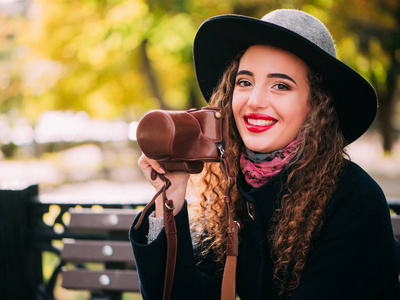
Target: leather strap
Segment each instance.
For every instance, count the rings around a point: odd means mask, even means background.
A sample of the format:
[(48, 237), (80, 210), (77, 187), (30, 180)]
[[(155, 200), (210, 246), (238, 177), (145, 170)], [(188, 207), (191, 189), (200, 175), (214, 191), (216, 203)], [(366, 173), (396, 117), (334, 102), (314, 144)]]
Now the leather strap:
[(174, 215), (173, 216), (174, 205), (172, 200), (167, 199), (166, 195), (166, 191), (171, 184), (169, 180), (165, 177), (159, 173), (159, 177), (163, 178), (165, 182), (165, 188), (163, 192), (164, 212), (164, 226), (167, 239), (167, 257), (165, 275), (164, 291), (163, 295), (163, 299), (166, 300), (170, 299), (170, 296), (172, 288), (175, 270), (177, 251), (177, 233)]
[(221, 300), (236, 300), (236, 268), (238, 252), (238, 239), (239, 223), (234, 220), (230, 206), (232, 202), (231, 199), (231, 190), (235, 184), (235, 179), (231, 176), (229, 163), (227, 154), (223, 149), (229, 149), (229, 127), (228, 118), (225, 116), (223, 124), (223, 135), (225, 143), (224, 147), (220, 147), (220, 153), (221, 157), (220, 164), (221, 169), (228, 181), (228, 184), (226, 188), (224, 197), (225, 209), (225, 225), (227, 232), (226, 258), (221, 291)]
[[(228, 183), (224, 196), (225, 210), (225, 225), (227, 232), (226, 259), (221, 290), (221, 300), (235, 300), (236, 296), (236, 269), (238, 250), (238, 238), (239, 224), (234, 219), (230, 208), (231, 201), (230, 192), (236, 181), (231, 177), (229, 165), (226, 153), (224, 150), (229, 148), (228, 140), (228, 122), (225, 116), (223, 137), (224, 136), (225, 145), (219, 147), (220, 155), (220, 167), (227, 179)], [(165, 278), (163, 296), (163, 300), (169, 300), (171, 292), (175, 270), (177, 251), (177, 233), (175, 221), (173, 214), (174, 206), (172, 200), (167, 199), (166, 195), (166, 191), (172, 183), (166, 177), (152, 170), (151, 177), (154, 181), (159, 176), (166, 184), (158, 191), (150, 202), (144, 208), (140, 218), (134, 228), (135, 230), (139, 228), (148, 209), (156, 200), (159, 195), (162, 194), (164, 206), (164, 224), (167, 241), (167, 257), (165, 273)]]
[[(154, 204), (158, 196), (164, 191), (165, 187), (165, 184), (164, 187), (159, 190), (154, 196), (151, 201), (147, 204), (143, 210), (141, 215), (137, 223), (134, 227), (135, 230), (137, 230), (140, 226), (148, 209)], [(154, 180), (157, 178), (158, 174), (155, 170), (152, 169), (151, 174), (151, 179)]]
[(236, 269), (238, 250), (238, 237), (239, 225), (237, 221), (234, 221), (230, 206), (231, 202), (230, 192), (236, 181), (230, 176), (230, 170), (227, 158), (225, 153), (222, 153), (221, 160), (221, 168), (223, 172), (227, 178), (228, 182), (224, 197), (225, 209), (225, 224), (227, 232), (226, 259), (225, 264), (222, 284), (221, 291), (221, 300), (236, 300)]
[(155, 180), (157, 176), (161, 178), (165, 183), (163, 187), (158, 191), (150, 202), (146, 206), (143, 210), (141, 215), (137, 223), (134, 227), (135, 230), (137, 230), (141, 224), (143, 220), (144, 216), (149, 208), (156, 200), (159, 195), (162, 194), (164, 207), (164, 227), (166, 235), (167, 241), (167, 254), (165, 274), (163, 297), (163, 300), (169, 300), (170, 298), (175, 270), (177, 251), (177, 233), (174, 215), (173, 216), (174, 205), (172, 200), (167, 199), (166, 190), (170, 187), (171, 183), (164, 175), (160, 174), (153, 170), (152, 169), (151, 179)]
[(223, 300), (227, 299), (231, 300), (236, 298), (235, 282), (236, 270), (236, 263), (237, 257), (235, 256), (227, 256), (226, 259), (223, 277), (223, 279), (221, 291), (221, 299)]

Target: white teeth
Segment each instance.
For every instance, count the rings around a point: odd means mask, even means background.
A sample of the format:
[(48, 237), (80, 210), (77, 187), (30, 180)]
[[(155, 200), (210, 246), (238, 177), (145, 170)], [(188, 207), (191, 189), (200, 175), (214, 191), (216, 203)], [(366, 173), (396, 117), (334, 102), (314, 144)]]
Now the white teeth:
[(268, 126), (273, 124), (277, 122), (278, 121), (273, 120), (269, 120), (255, 119), (247, 119), (247, 121), (250, 125), (263, 126)]

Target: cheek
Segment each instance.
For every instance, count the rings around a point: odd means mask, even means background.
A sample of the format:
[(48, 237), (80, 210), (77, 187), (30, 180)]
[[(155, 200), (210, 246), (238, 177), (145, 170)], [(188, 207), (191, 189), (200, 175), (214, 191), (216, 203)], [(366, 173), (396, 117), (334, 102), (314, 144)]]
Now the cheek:
[(239, 97), (235, 97), (235, 93), (233, 93), (232, 102), (232, 111), (235, 119), (236, 121), (238, 117), (239, 118), (241, 107), (240, 102), (238, 98)]
[(297, 112), (294, 112), (293, 114), (293, 118), (296, 120), (299, 127), (302, 127), (303, 125), (306, 121), (310, 113), (311, 109), (311, 108), (307, 103), (306, 105), (299, 107), (298, 106)]
[(310, 106), (307, 93), (301, 94), (294, 97), (289, 101), (281, 103), (280, 111), (289, 115), (293, 118), (299, 122), (304, 121), (306, 120), (311, 110), (311, 106)]
[(303, 120), (303, 124), (306, 121), (311, 111), (311, 106), (309, 102), (308, 97), (307, 97), (303, 105), (298, 109), (300, 109)]

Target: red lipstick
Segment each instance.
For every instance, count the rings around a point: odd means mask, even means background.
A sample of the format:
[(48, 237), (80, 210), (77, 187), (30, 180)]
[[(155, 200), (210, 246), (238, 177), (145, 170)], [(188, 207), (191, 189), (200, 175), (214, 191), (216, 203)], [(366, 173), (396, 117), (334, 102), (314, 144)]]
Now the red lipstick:
[[(249, 114), (245, 114), (244, 118), (244, 122), (246, 127), (249, 131), (257, 133), (265, 131), (271, 128), (276, 124), (278, 120), (272, 117), (267, 115), (261, 114), (247, 113)], [(267, 121), (265, 122), (260, 122), (263, 123), (262, 126), (259, 121), (258, 124), (255, 124), (251, 121), (253, 124), (249, 124), (249, 119), (258, 121), (259, 120)], [(264, 124), (266, 123), (269, 125)]]

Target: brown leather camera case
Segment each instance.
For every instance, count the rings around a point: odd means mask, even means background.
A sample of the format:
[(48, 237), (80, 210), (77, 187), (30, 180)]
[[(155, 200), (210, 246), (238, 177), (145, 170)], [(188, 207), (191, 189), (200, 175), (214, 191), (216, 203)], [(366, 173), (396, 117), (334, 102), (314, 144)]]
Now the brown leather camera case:
[(225, 136), (224, 132), (227, 128), (225, 112), (219, 108), (205, 107), (200, 110), (196, 109), (192, 109), (187, 111), (176, 111), (156, 110), (148, 112), (140, 121), (137, 130), (137, 140), (142, 151), (148, 157), (159, 161), (167, 171), (185, 171), (191, 173), (197, 173), (201, 172), (204, 162), (220, 161), (220, 154), (219, 145), (226, 147), (226, 145), (222, 145)]

